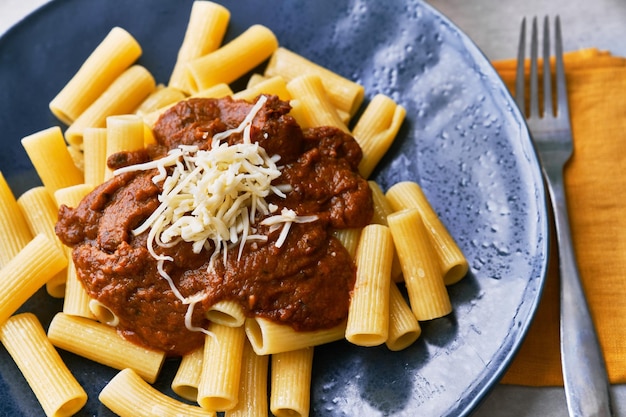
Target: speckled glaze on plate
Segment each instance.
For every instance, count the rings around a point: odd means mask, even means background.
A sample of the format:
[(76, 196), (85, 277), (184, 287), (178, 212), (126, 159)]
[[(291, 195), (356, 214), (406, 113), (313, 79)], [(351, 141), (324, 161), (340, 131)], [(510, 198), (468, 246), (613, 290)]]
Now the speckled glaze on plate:
[[(391, 353), (385, 348), (360, 348), (341, 342), (315, 349), (311, 416), (467, 416), (503, 373), (521, 343), (537, 305), (546, 271), (548, 226), (541, 175), (525, 124), (497, 75), (475, 45), (448, 20), (423, 2), (398, 0), (379, 2), (351, 0), (277, 1), (232, 0), (223, 2), (233, 13), (227, 38), (232, 38), (252, 24), (262, 23), (274, 30), (282, 45), (365, 85), (368, 99), (379, 92), (388, 94), (407, 108), (407, 118), (398, 139), (373, 176), (385, 188), (400, 180), (417, 180), (468, 258), (472, 270), (465, 279), (449, 288), (454, 311), (450, 316), (423, 324), (423, 334), (417, 343), (402, 352)], [(140, 62), (153, 72), (158, 82), (167, 82), (189, 15), (191, 0), (59, 0), (46, 5), (12, 29), (0, 41), (0, 167), (17, 196), (39, 182), (18, 140), (28, 134), (58, 124), (46, 106), (110, 29), (116, 25), (127, 28), (145, 48)], [(0, 416), (41, 416), (42, 409), (4, 348), (0, 346)], [(91, 397), (79, 416), (107, 416), (113, 414), (97, 401), (97, 393), (116, 372), (65, 352), (61, 354)], [(21, 309), (35, 312), (46, 327), (61, 303), (40, 291)], [(155, 386), (173, 396), (169, 386), (178, 362), (169, 360)]]

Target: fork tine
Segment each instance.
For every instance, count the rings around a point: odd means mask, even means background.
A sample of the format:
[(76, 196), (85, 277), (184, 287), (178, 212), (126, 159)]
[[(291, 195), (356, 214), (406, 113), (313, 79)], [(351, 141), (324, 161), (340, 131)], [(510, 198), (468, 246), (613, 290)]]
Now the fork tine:
[(555, 35), (556, 39), (555, 44), (556, 72), (557, 105), (557, 117), (569, 120), (569, 110), (567, 94), (565, 70), (564, 69), (562, 40), (560, 18), (557, 14), (555, 21)]
[(554, 113), (552, 103), (551, 71), (550, 56), (550, 28), (548, 15), (544, 17), (543, 45), (543, 81), (544, 103), (544, 116), (552, 116)]
[(530, 78), (530, 106), (529, 117), (534, 117), (539, 116), (538, 95), (538, 70), (537, 66), (538, 54), (538, 45), (537, 22), (536, 16), (532, 21), (532, 23), (530, 53), (531, 57)]
[(518, 51), (516, 75), (515, 94), (516, 103), (525, 118), (525, 49), (526, 27), (526, 18), (523, 18), (521, 24)]

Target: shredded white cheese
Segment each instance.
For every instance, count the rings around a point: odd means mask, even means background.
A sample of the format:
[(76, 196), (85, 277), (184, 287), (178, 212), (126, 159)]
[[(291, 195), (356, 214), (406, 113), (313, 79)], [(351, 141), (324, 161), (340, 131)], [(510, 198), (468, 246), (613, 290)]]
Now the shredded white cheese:
[(275, 243), (276, 247), (281, 247), (284, 243), (292, 223), (307, 223), (316, 221), (319, 218), (315, 215), (305, 216), (298, 216), (294, 210), (283, 208), (280, 214), (268, 217), (262, 220), (260, 224), (270, 226), (270, 233), (279, 228), (282, 227), (279, 237)]
[[(291, 189), (289, 185), (272, 185), (273, 181), (280, 177), (281, 171), (277, 164), (279, 156), (270, 157), (258, 143), (252, 143), (250, 133), (253, 119), (268, 99), (262, 95), (238, 127), (213, 135), (210, 150), (199, 150), (197, 146), (181, 146), (170, 151), (165, 157), (146, 163), (118, 169), (115, 174), (140, 170), (156, 169), (159, 173), (151, 179), (156, 184), (162, 182), (163, 190), (159, 196), (160, 204), (148, 219), (132, 232), (137, 235), (148, 231), (147, 248), (157, 262), (158, 272), (168, 283), (176, 297), (188, 307), (184, 325), (190, 330), (212, 334), (206, 330), (191, 325), (191, 318), (194, 306), (207, 296), (201, 292), (188, 297), (183, 296), (165, 270), (165, 262), (174, 261), (171, 257), (158, 254), (154, 247), (170, 247), (181, 241), (192, 243), (193, 252), (212, 249), (210, 266), (216, 256), (222, 253), (225, 261), (229, 246), (239, 244), (239, 259), (247, 242), (267, 241), (269, 236), (258, 234), (255, 222), (258, 212), (266, 218), (259, 224), (269, 226), (270, 233), (282, 228), (275, 245), (280, 248), (284, 243), (293, 222), (314, 222), (318, 216), (299, 216), (292, 210), (284, 209), (277, 215), (278, 206), (266, 203), (265, 198), (273, 194), (284, 198)], [(231, 145), (223, 141), (233, 134), (243, 132), (243, 142)]]

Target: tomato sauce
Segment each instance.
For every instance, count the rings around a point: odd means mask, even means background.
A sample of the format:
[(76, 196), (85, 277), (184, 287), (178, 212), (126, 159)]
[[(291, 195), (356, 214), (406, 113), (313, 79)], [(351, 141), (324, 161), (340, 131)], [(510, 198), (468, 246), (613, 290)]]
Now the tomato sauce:
[[(174, 260), (165, 264), (166, 271), (184, 297), (203, 292), (207, 296), (193, 309), (192, 326), (207, 327), (206, 310), (220, 300), (234, 300), (242, 306), (247, 315), (264, 317), (302, 331), (334, 327), (346, 319), (351, 292), (355, 278), (355, 266), (348, 252), (331, 234), (334, 229), (363, 227), (370, 222), (373, 211), (371, 192), (366, 180), (358, 174), (357, 167), (362, 155), (360, 147), (352, 136), (332, 127), (302, 129), (289, 114), (290, 105), (271, 95), (252, 121), (251, 138), (266, 150), (268, 155), (280, 155), (281, 175), (277, 183), (291, 185), (286, 197), (270, 196), (267, 202), (293, 210), (299, 215), (317, 215), (317, 221), (292, 225), (283, 246), (274, 245), (281, 231), (270, 231), (269, 227), (259, 225), (262, 215), (257, 219), (258, 233), (269, 235), (267, 242), (247, 243), (240, 258), (238, 245), (229, 250), (226, 259), (218, 255), (209, 268), (210, 253), (206, 249), (194, 254), (191, 243), (180, 242), (170, 248), (158, 248), (158, 252), (169, 256)], [(149, 217), (159, 205), (160, 184), (151, 181), (157, 170), (127, 172), (115, 176), (95, 189), (75, 208), (61, 206), (56, 231), (63, 242), (71, 248), (79, 279), (91, 297), (100, 301), (119, 317), (118, 331), (125, 337), (147, 347), (164, 350), (171, 356), (181, 355), (203, 344), (204, 334), (187, 329), (183, 320), (188, 308), (176, 296), (157, 270), (157, 262), (147, 250), (147, 232), (136, 235), (131, 232)], [(238, 126), (250, 111), (254, 103), (230, 99), (198, 99), (180, 102), (164, 113), (153, 128), (157, 144), (144, 150), (113, 155), (107, 162), (114, 168), (158, 158), (182, 144), (210, 148), (212, 135)], [(231, 144), (242, 140), (242, 134), (233, 134), (227, 139)]]

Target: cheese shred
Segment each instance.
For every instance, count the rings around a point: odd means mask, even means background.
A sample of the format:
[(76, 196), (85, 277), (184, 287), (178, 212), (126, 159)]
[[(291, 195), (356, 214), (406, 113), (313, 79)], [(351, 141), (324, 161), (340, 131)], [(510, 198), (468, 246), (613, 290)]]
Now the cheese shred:
[[(279, 248), (284, 244), (292, 224), (317, 221), (317, 216), (299, 216), (292, 210), (283, 208), (279, 214), (277, 205), (266, 203), (267, 196), (274, 195), (284, 198), (291, 189), (289, 185), (277, 185), (271, 184), (281, 176), (281, 171), (277, 163), (281, 157), (277, 155), (270, 157), (258, 143), (253, 143), (250, 134), (254, 118), (268, 99), (261, 95), (244, 120), (235, 128), (213, 135), (210, 150), (200, 150), (198, 146), (182, 145), (172, 150), (164, 158), (115, 170), (115, 175), (127, 172), (156, 169), (158, 173), (151, 179), (155, 184), (162, 183), (162, 191), (158, 197), (160, 205), (143, 223), (133, 230), (135, 236), (148, 231), (147, 248), (157, 262), (158, 272), (168, 283), (175, 295), (188, 309), (185, 319), (185, 326), (192, 331), (200, 331), (211, 334), (208, 330), (192, 326), (191, 321), (194, 305), (206, 299), (206, 294), (198, 293), (188, 297), (182, 295), (166, 271), (164, 263), (174, 261), (171, 257), (158, 254), (155, 247), (168, 248), (182, 241), (191, 243), (194, 252), (199, 253), (203, 250), (212, 251), (209, 266), (213, 264), (213, 259), (221, 253), (226, 261), (228, 248), (239, 243), (238, 260), (247, 242), (267, 242), (268, 236), (259, 234), (255, 223), (258, 213), (265, 217), (259, 224), (269, 227), (270, 233), (282, 228), (275, 245)], [(226, 141), (231, 135), (243, 133), (241, 142), (229, 145)]]

